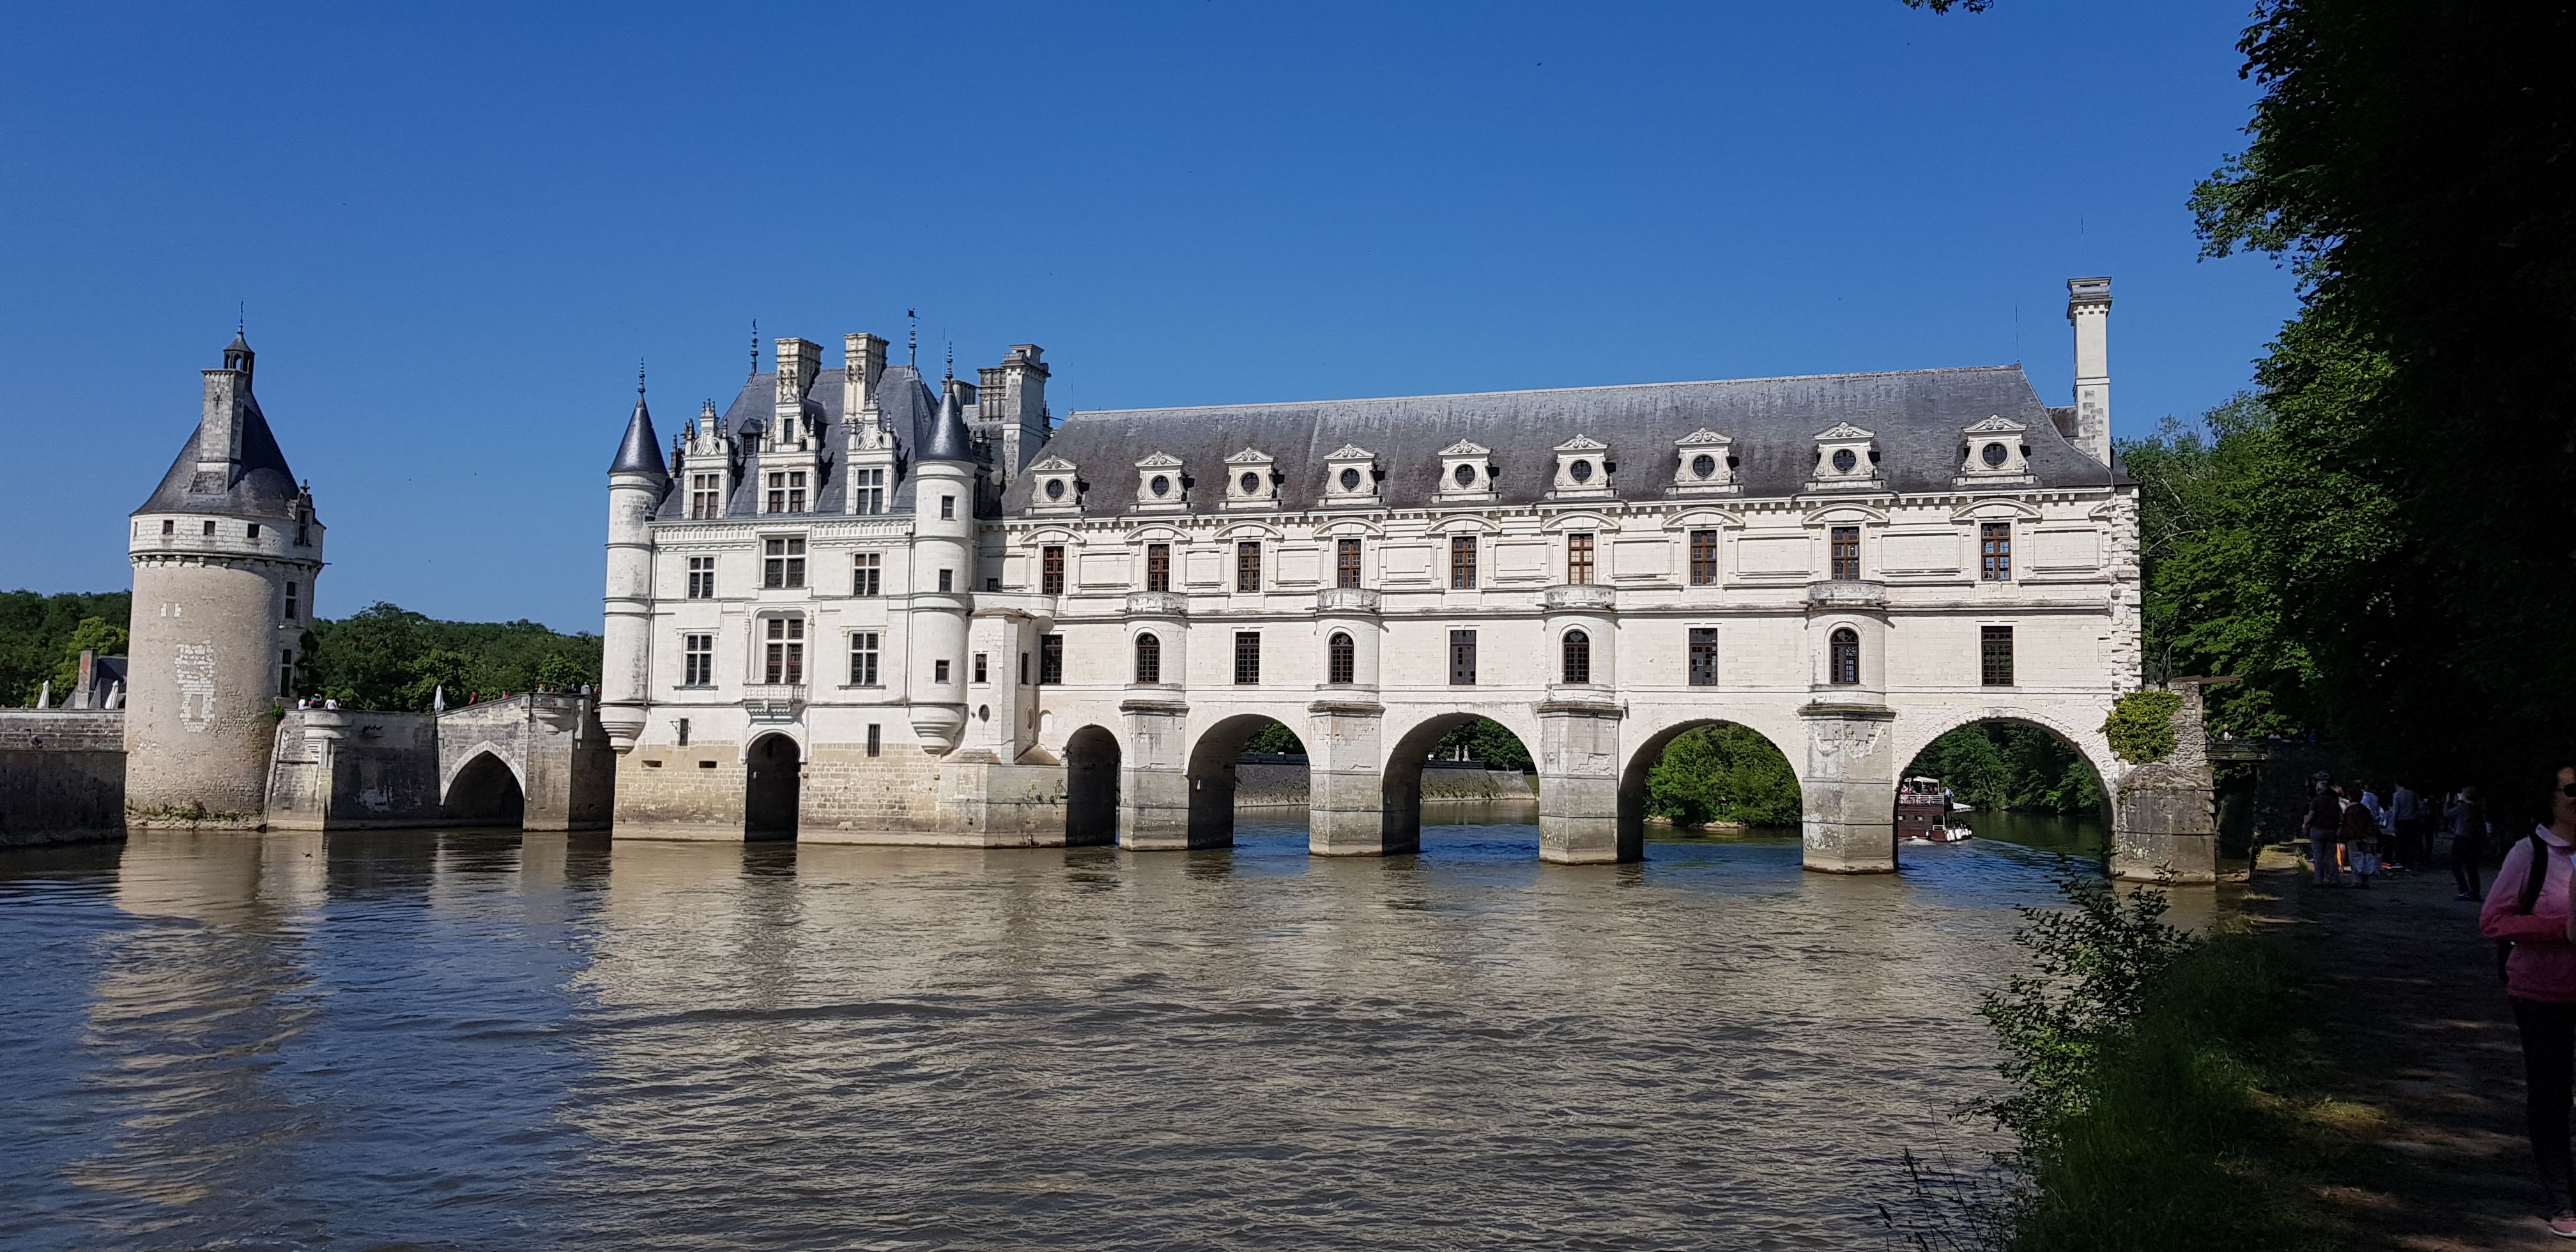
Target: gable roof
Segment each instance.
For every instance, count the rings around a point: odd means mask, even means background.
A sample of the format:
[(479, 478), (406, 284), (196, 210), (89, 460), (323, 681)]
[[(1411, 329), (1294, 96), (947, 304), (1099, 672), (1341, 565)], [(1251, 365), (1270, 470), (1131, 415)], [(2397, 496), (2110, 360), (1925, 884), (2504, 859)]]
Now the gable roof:
[[(1608, 444), (1616, 499), (1667, 499), (1682, 440), (1703, 428), (1732, 439), (1744, 496), (1788, 497), (1802, 494), (1813, 467), (1817, 433), (1848, 423), (1875, 432), (1888, 490), (1922, 493), (1952, 490), (1963, 428), (1994, 414), (2023, 423), (2038, 486), (2100, 486), (2112, 473), (2059, 434), (2021, 367), (2013, 365), (1890, 372), (1187, 408), (1078, 412), (1065, 419), (1046, 449), (1087, 469), (1094, 485), (1083, 500), (1084, 515), (1116, 516), (1134, 510), (1136, 482), (1104, 471), (1161, 450), (1179, 457), (1188, 470), (1218, 474), (1230, 453), (1248, 446), (1271, 454), (1285, 475), (1280, 500), (1290, 508), (1322, 498), (1328, 458), (1346, 443), (1374, 449), (1387, 471), (1381, 498), (1388, 509), (1433, 505), (1443, 451), (1468, 440), (1492, 450), (1499, 505), (1539, 503), (1551, 485), (1555, 448), (1581, 434)], [(1030, 489), (1024, 480), (1004, 495), (1006, 516), (1026, 507)], [(1222, 513), (1218, 492), (1193, 497), (1194, 512)]]

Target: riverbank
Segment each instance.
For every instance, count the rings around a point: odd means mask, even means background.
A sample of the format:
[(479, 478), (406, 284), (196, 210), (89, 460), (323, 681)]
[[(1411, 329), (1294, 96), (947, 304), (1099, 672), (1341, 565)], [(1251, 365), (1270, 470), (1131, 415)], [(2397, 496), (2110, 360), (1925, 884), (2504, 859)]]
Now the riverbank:
[(2014, 1212), (2009, 1247), (2031, 1249), (2403, 1249), (2418, 1252), (2563, 1246), (2545, 1232), (2522, 1128), (2523, 1087), (2516, 1034), (2494, 970), (2493, 947), (2475, 932), (2475, 903), (2454, 900), (2449, 875), (2381, 876), (2369, 891), (2313, 887), (2287, 850), (2266, 849), (2236, 902), (2241, 920), (2194, 947), (2152, 985), (2134, 1028), (2092, 1071), (2089, 1106), (2063, 1125), (2060, 1144), (2040, 1153), (2029, 1203)]

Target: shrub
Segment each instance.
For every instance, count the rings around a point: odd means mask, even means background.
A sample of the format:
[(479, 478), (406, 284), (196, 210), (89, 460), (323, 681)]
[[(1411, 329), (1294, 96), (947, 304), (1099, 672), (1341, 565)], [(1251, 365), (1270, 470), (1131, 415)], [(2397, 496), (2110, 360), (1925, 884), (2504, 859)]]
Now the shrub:
[(2183, 704), (2181, 695), (2172, 691), (2142, 690), (2119, 697), (2102, 727), (2113, 753), (2131, 764), (2146, 764), (2165, 759), (2177, 746), (2177, 734), (2171, 719)]

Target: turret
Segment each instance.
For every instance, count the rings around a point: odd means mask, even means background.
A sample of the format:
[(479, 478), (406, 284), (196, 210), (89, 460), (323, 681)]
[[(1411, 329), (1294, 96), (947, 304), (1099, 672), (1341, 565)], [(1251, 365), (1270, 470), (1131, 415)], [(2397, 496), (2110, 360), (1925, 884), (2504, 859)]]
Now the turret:
[(972, 605), (969, 583), (975, 568), (977, 466), (961, 402), (962, 385), (951, 379), (945, 386), (937, 415), (922, 436), (911, 476), (915, 479), (915, 539), (911, 555), (912, 595), (910, 673), (906, 676), (912, 726), (919, 738), (936, 752), (945, 753), (956, 745), (965, 724), (967, 627)]
[(131, 516), (129, 546), (134, 585), (125, 727), (128, 805), (134, 821), (254, 827), (262, 822), (276, 723), (270, 711), (292, 697), (322, 558), (323, 528), (314, 515), (311, 495), (292, 475), (251, 389), (254, 354), (239, 334), (223, 353), (224, 367), (204, 371), (200, 421), (154, 492)]
[(650, 519), (671, 484), (647, 406), (640, 370), (637, 397), (621, 446), (609, 470), (609, 496), (600, 717), (615, 752), (628, 752), (645, 725), (650, 673), (649, 614), (653, 588)]

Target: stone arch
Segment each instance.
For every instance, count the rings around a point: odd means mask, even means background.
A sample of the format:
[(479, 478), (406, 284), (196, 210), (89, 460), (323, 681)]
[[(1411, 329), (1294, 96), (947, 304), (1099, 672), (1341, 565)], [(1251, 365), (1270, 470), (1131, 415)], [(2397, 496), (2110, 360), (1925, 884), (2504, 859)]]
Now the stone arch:
[[(1642, 737), (1622, 765), (1617, 794), (1618, 814), (1618, 858), (1624, 862), (1641, 858), (1647, 814), (1649, 777), (1673, 741), (1688, 731), (1708, 727), (1737, 726), (1760, 737), (1782, 755), (1803, 796), (1806, 780), (1801, 761), (1803, 752), (1792, 753), (1776, 727), (1768, 730), (1751, 720), (1727, 717), (1679, 718)], [(1790, 743), (1804, 748), (1795, 738)]]
[(524, 821), (526, 798), (525, 787), (517, 769), (497, 751), (484, 746), (469, 754), (451, 774), (442, 789), (441, 815), (448, 823), (463, 826), (519, 827)]
[[(2109, 750), (2107, 739), (2098, 729), (2080, 730), (2066, 715), (2070, 710), (2045, 710), (2025, 705), (2001, 705), (1948, 710), (1938, 717), (1899, 717), (1891, 759), (1901, 780), (1924, 751), (1939, 738), (1965, 726), (1987, 723), (2024, 724), (2047, 732), (2072, 749), (2092, 773), (2103, 798), (2102, 818), (2109, 824), (2117, 806), (2117, 789), (2128, 769)], [(2096, 717), (2107, 713), (2107, 707), (2082, 709), (2082, 714)]]
[(782, 730), (771, 730), (753, 737), (745, 746), (744, 831), (746, 839), (795, 839), (801, 798), (802, 745), (794, 736)]
[(1308, 730), (1268, 713), (1246, 712), (1223, 717), (1200, 731), (1192, 744), (1185, 773), (1188, 796), (1187, 846), (1192, 848), (1228, 846), (1233, 842), (1239, 761), (1247, 744), (1260, 731), (1274, 722), (1285, 725), (1303, 741), (1311, 740)]
[(489, 739), (482, 739), (461, 753), (455, 755), (444, 766), (439, 788), (442, 804), (453, 789), (460, 774), (479, 757), (491, 757), (509, 770), (515, 783), (524, 791), (525, 781), (514, 755), (510, 750)]
[(1481, 718), (1495, 722), (1515, 737), (1535, 762), (1538, 757), (1539, 730), (1526, 705), (1505, 709), (1457, 710), (1431, 713), (1418, 719), (1400, 733), (1389, 736), (1380, 774), (1382, 844), (1389, 854), (1419, 851), (1423, 780), (1429, 754), (1448, 733)]
[(1066, 842), (1068, 846), (1112, 844), (1116, 841), (1122, 749), (1115, 732), (1094, 722), (1078, 729), (1068, 738), (1062, 755), (1067, 773), (1066, 810)]

